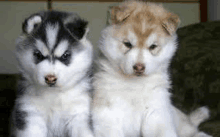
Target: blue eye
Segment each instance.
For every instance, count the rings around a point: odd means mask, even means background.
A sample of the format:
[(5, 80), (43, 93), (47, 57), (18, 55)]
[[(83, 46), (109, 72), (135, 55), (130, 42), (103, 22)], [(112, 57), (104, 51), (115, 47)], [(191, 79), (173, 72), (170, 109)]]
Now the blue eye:
[(61, 57), (60, 59), (63, 61), (65, 61), (69, 59), (71, 55), (69, 51), (66, 51)]
[(61, 62), (68, 66), (70, 63), (71, 59), (71, 55), (70, 51), (66, 51), (59, 59)]
[(33, 54), (35, 58), (37, 61), (38, 62), (42, 61), (44, 58), (45, 58), (39, 50), (35, 50)]

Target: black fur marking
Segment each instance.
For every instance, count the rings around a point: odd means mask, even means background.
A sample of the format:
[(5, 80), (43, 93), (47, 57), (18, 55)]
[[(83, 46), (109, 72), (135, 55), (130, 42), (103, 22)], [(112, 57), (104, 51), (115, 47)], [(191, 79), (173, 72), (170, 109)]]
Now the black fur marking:
[(66, 12), (56, 11), (48, 11), (50, 12), (45, 12), (46, 16), (44, 17), (46, 18), (45, 22), (50, 22), (48, 23), (54, 24), (58, 22), (58, 21), (61, 22), (63, 22), (61, 21), (69, 15), (70, 14)]
[(79, 39), (80, 39), (84, 36), (86, 29), (86, 25), (87, 27), (88, 22), (81, 19), (77, 19), (79, 20), (75, 20), (74, 22), (69, 23), (65, 25), (68, 30), (75, 36)]
[[(62, 40), (65, 40), (69, 42), (69, 49), (78, 45), (77, 43), (85, 34), (86, 29), (88, 22), (82, 19), (76, 14), (71, 14), (66, 12), (52, 11), (46, 11), (44, 12), (40, 12), (32, 15), (24, 21), (22, 28), (23, 28), (23, 32), (28, 34), (27, 31), (28, 20), (33, 17), (37, 15), (41, 17), (42, 21), (41, 23), (37, 24), (34, 25), (34, 29), (29, 36), (28, 39), (33, 39), (31, 45), (29, 44), (31, 43), (27, 44), (27, 45), (34, 46), (32, 45), (36, 44), (36, 39), (38, 39), (42, 41), (48, 49), (49, 51), (50, 49), (51, 56), (45, 57), (42, 55), (38, 54), (34, 54), (34, 60), (36, 65), (45, 59), (49, 59), (49, 61), (55, 62), (56, 58), (57, 59), (66, 65), (68, 65), (69, 64), (71, 60), (71, 56), (69, 56), (66, 60), (62, 57), (58, 58), (59, 57), (54, 57), (53, 53), (59, 44)], [(52, 49), (49, 48), (46, 33), (46, 27), (49, 25), (57, 25), (60, 27), (59, 28), (55, 44)], [(67, 18), (74, 19), (66, 24), (64, 24), (65, 20), (69, 20)]]
[(73, 46), (77, 44), (73, 44), (76, 43), (77, 40), (73, 38), (69, 32), (61, 25), (57, 36), (57, 40), (55, 45), (52, 51), (52, 54), (62, 40), (67, 40), (70, 44), (71, 45)]
[(26, 122), (25, 119), (27, 116), (27, 112), (20, 110), (21, 106), (21, 104), (17, 104), (14, 112), (14, 118), (15, 116), (14, 122), (16, 123), (14, 123), (16, 127), (20, 130), (24, 130), (26, 126)]
[[(58, 43), (63, 40), (63, 39), (68, 40), (69, 43), (73, 43), (77, 41), (75, 38), (79, 39), (83, 36), (85, 32), (85, 28), (87, 24), (87, 22), (82, 20), (76, 15), (77, 20), (74, 20), (74, 23), (68, 24), (66, 25), (68, 26), (64, 26), (63, 21), (65, 17), (71, 16), (71, 14), (63, 12), (53, 11), (51, 12), (45, 12), (45, 16), (42, 22), (34, 33), (34, 37), (41, 39), (45, 44), (46, 45), (47, 45), (46, 30), (47, 25), (49, 24), (53, 26), (53, 25), (58, 24), (59, 26), (58, 34), (56, 40), (56, 42), (53, 48), (53, 50), (57, 47)], [(78, 25), (76, 26), (71, 26), (73, 25)], [(74, 16), (73, 14), (72, 16)], [(78, 35), (79, 33), (79, 37)]]
[(32, 34), (34, 38), (35, 37), (36, 39), (40, 39), (43, 43), (44, 41), (44, 43), (47, 47), (47, 40), (46, 35), (45, 24), (43, 23), (41, 24), (40, 24), (37, 30)]
[[(22, 29), (24, 33), (28, 34), (27, 31), (28, 24), (28, 20), (37, 15), (41, 17), (42, 18), (42, 22), (39, 24), (35, 24), (34, 26), (34, 30), (32, 34), (35, 38), (40, 38), (45, 44), (47, 43), (46, 38), (45, 28), (47, 25), (48, 24), (54, 25), (55, 24), (59, 24), (60, 30), (62, 30), (58, 33), (62, 33), (57, 37), (60, 38), (66, 38), (69, 40), (74, 39), (74, 37), (78, 39), (81, 39), (85, 33), (86, 30), (85, 29), (88, 23), (88, 22), (82, 19), (76, 14), (72, 14), (65, 12), (54, 11), (50, 11), (48, 12), (40, 12), (32, 15), (26, 19), (22, 25)], [(73, 21), (68, 23), (64, 26), (63, 21), (69, 16), (75, 16), (75, 18)], [(59, 41), (60, 40), (56, 41), (59, 42)], [(74, 41), (76, 41), (75, 39)]]
[(27, 33), (26, 29), (27, 27), (27, 18), (22, 24), (22, 31), (25, 33)]
[[(65, 12), (51, 11), (53, 12), (47, 12), (47, 16), (44, 22), (44, 35), (46, 34), (45, 29), (47, 25), (48, 24), (53, 25), (58, 24), (59, 26), (58, 34), (56, 40), (56, 42), (53, 48), (52, 52), (52, 54), (54, 50), (57, 46), (60, 41), (64, 39), (69, 40), (67, 41), (71, 43), (76, 42), (76, 39), (73, 38), (69, 32), (64, 26), (63, 22), (64, 18), (66, 18), (71, 15), (70, 14)], [(46, 44), (46, 41), (45, 42)]]
[(33, 34), (34, 37), (40, 39), (44, 42), (47, 47), (48, 47), (47, 44), (46, 31), (46, 27), (48, 24), (53, 25), (57, 24), (61, 25), (62, 23), (62, 19), (68, 15), (67, 13), (63, 12), (52, 11), (50, 12), (43, 12), (43, 15), (45, 16), (42, 17), (43, 19), (42, 23), (38, 25), (40, 26), (37, 27), (37, 29)]

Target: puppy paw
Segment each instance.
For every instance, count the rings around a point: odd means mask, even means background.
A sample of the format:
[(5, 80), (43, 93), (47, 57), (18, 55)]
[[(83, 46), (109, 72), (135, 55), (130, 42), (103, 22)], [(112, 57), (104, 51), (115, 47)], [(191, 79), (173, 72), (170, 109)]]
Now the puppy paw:
[(203, 132), (201, 132), (197, 133), (194, 137), (214, 137)]
[(192, 112), (189, 117), (190, 117), (191, 122), (196, 126), (197, 126), (201, 123), (205, 121), (205, 120), (209, 118), (209, 109), (208, 108), (204, 106), (205, 107), (201, 107)]

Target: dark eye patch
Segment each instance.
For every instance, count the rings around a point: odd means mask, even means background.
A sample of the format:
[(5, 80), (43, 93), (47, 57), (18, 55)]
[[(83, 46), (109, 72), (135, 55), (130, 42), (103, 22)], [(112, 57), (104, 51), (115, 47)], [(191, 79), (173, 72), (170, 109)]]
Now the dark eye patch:
[(71, 52), (67, 50), (59, 59), (60, 61), (66, 65), (68, 65), (70, 62), (71, 56)]
[(35, 50), (33, 53), (35, 61), (35, 64), (37, 64), (44, 60), (46, 57), (45, 58), (39, 50)]

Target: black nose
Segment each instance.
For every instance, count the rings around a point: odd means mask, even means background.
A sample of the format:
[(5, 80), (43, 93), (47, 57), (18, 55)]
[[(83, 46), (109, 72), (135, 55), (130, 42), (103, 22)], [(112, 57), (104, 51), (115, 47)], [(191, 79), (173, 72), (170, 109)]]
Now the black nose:
[(50, 85), (55, 85), (55, 84), (57, 80), (57, 78), (53, 75), (48, 75), (45, 77), (45, 81), (48, 85), (52, 86)]
[(134, 65), (133, 68), (136, 75), (142, 75), (144, 73), (145, 69), (145, 65), (141, 63), (138, 63)]

